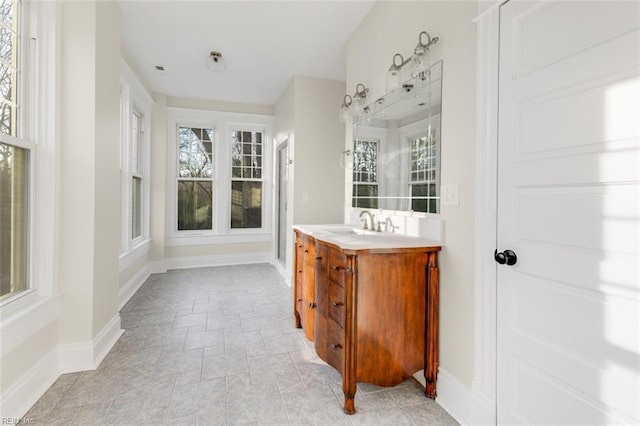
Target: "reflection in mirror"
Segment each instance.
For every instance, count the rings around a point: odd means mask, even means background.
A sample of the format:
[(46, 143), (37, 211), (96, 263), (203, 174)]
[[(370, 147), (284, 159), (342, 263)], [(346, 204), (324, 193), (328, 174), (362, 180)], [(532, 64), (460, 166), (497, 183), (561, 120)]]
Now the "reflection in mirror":
[(378, 209), (436, 213), (440, 213), (440, 133), (442, 60), (431, 66), (430, 78), (424, 80), (414, 79), (407, 81), (400, 89), (390, 92), (364, 108), (363, 112), (354, 123), (352, 206), (357, 208)]

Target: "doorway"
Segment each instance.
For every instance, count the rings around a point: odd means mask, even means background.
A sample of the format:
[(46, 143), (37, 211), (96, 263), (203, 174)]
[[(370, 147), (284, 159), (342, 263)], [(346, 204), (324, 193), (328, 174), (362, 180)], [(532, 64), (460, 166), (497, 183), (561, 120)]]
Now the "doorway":
[(276, 258), (282, 267), (286, 269), (287, 236), (289, 232), (287, 225), (287, 212), (288, 170), (289, 166), (288, 153), (288, 137), (278, 145), (277, 150), (277, 206), (277, 237)]

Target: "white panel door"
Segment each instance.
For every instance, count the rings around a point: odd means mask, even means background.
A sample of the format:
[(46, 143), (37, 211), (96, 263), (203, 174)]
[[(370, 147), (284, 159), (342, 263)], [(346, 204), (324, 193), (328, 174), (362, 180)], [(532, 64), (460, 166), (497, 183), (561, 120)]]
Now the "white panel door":
[(497, 252), (512, 249), (518, 257), (516, 265), (497, 264), (498, 344), (497, 410), (499, 424), (640, 424), (640, 1), (550, 1), (526, 2), (514, 0), (500, 7), (500, 52)]

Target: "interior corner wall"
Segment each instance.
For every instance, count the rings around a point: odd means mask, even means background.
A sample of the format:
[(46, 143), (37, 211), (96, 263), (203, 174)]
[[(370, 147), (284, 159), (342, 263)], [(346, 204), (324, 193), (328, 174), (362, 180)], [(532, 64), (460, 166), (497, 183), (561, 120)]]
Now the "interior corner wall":
[(345, 125), (339, 121), (338, 112), (345, 93), (345, 82), (302, 76), (295, 76), (295, 145), (294, 162), (297, 166), (292, 177), (294, 184), (293, 207), (293, 224), (342, 223), (344, 215), (344, 170), (339, 163), (344, 144)]
[(166, 96), (161, 94), (153, 94), (154, 101), (151, 119), (150, 162), (150, 233), (151, 245), (149, 255), (151, 261), (162, 262), (165, 256), (166, 203), (167, 179), (167, 120), (168, 114)]
[(93, 334), (94, 338), (118, 313), (119, 268), (118, 259), (120, 244), (120, 217), (120, 57), (120, 12), (117, 3), (99, 1), (96, 5), (95, 60), (96, 68), (95, 103), (96, 107), (95, 134), (95, 213), (94, 231), (95, 235), (93, 284), (94, 288), (93, 301)]
[[(425, 2), (396, 1), (377, 3), (348, 41), (347, 52), (347, 87), (351, 92), (359, 82), (370, 88), (368, 99), (376, 99), (385, 94), (386, 74), (395, 53), (400, 53), (406, 58), (410, 56), (418, 41), (418, 34), (425, 30), (440, 40), (431, 50), (432, 63), (443, 59), (441, 174), (441, 184), (459, 184), (459, 206), (442, 206), (441, 216), (445, 224), (445, 239), (440, 258), (440, 342), (439, 365), (465, 386), (470, 387), (474, 372), (474, 279), (475, 157), (476, 29), (472, 21), (477, 11), (477, 1), (431, 1)], [(350, 149), (353, 143), (346, 138), (345, 146)]]
[[(295, 153), (295, 78), (293, 78), (277, 102), (274, 108), (274, 153), (273, 158), (277, 160), (277, 151), (278, 145), (286, 139), (288, 140), (288, 155), (289, 159), (294, 159)], [(296, 165), (294, 161), (287, 165), (288, 169), (287, 195), (286, 193), (288, 207), (286, 216), (286, 226), (289, 230), (293, 224), (293, 204), (292, 202), (295, 184), (292, 178)], [(286, 236), (286, 255), (285, 266), (286, 270), (291, 271), (293, 267), (293, 256), (291, 248), (293, 245), (293, 232), (288, 232)], [(278, 215), (274, 213), (274, 224), (278, 219)], [(274, 166), (274, 179), (278, 172)], [(278, 209), (277, 202), (274, 202), (275, 209)], [(279, 229), (275, 225), (273, 229)]]
[(59, 197), (60, 219), (57, 248), (59, 254), (58, 285), (63, 296), (60, 335), (62, 345), (93, 344), (95, 338), (118, 314), (118, 258), (120, 227), (119, 218), (120, 201), (119, 142), (119, 105), (120, 19), (118, 6), (110, 2), (87, 1), (83, 2), (63, 2), (62, 9), (61, 103), (60, 176)]

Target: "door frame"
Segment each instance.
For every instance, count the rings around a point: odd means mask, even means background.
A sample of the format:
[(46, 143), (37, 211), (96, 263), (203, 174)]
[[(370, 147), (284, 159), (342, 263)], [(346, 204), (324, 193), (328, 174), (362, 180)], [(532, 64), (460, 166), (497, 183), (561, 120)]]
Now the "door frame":
[(496, 378), (497, 374), (497, 329), (496, 325), (497, 297), (496, 285), (497, 283), (496, 264), (493, 258), (493, 252), (496, 247), (497, 223), (498, 116), (500, 6), (509, 0), (498, 0), (473, 20), (477, 25), (477, 74), (476, 171), (475, 251), (474, 292), (474, 377), (471, 390), (471, 424), (496, 424), (497, 420)]

